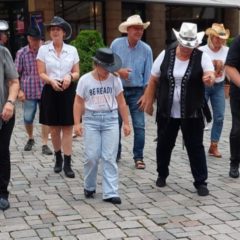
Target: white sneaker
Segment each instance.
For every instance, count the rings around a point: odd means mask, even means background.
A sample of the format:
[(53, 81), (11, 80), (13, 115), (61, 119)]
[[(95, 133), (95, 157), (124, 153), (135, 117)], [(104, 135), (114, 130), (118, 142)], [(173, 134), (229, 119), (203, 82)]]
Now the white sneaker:
[(204, 129), (204, 131), (209, 131), (211, 129), (209, 125), (210, 124), (207, 124)]

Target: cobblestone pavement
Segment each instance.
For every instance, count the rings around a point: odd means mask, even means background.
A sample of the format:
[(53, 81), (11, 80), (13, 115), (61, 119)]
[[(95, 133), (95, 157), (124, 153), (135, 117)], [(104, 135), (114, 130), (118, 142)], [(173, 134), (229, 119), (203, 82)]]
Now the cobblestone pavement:
[[(23, 148), (27, 140), (21, 116), (22, 111), (20, 103), (17, 107), (17, 117), (11, 145), (12, 159), (12, 175), (10, 187), (10, 198), (11, 208), (4, 212), (0, 212), (0, 240), (17, 239), (26, 240), (49, 239), (53, 240), (57, 239), (70, 240), (76, 239), (85, 240), (123, 239), (130, 240), (151, 240), (155, 239), (168, 240), (176, 239), (187, 240), (221, 240), (240, 239), (240, 188), (239, 179), (232, 179), (228, 178), (229, 164), (229, 142), (228, 138), (231, 124), (231, 118), (229, 108), (229, 101), (226, 100), (226, 114), (222, 139), (219, 146), (224, 158), (219, 159), (208, 157), (209, 180), (208, 178), (210, 195), (206, 197), (199, 197), (193, 185), (186, 150), (182, 150), (182, 141), (180, 133), (172, 157), (169, 176), (166, 187), (162, 189), (157, 188), (155, 184), (156, 179), (155, 146), (156, 128), (153, 117), (147, 117), (145, 160), (147, 166), (145, 170), (136, 170), (133, 165), (132, 154), (132, 136), (123, 139), (123, 154), (119, 164), (121, 205), (114, 205), (102, 201), (101, 188), (101, 175), (98, 176), (98, 187), (95, 199), (85, 199), (83, 193), (83, 147), (81, 138), (74, 139), (73, 146), (73, 165), (76, 175), (75, 179), (67, 179), (63, 173), (57, 175), (53, 171), (53, 157), (41, 155), (40, 126), (36, 121), (35, 139), (36, 143), (32, 152), (24, 152)], [(205, 140), (206, 150), (208, 150), (210, 131), (205, 131)]]

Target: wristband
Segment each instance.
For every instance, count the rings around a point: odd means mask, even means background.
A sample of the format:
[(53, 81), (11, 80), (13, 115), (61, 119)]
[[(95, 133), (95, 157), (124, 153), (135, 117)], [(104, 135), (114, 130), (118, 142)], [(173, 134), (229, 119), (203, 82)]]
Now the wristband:
[(5, 101), (8, 103), (13, 104), (11, 105), (15, 106), (15, 102), (9, 99), (10, 100)]

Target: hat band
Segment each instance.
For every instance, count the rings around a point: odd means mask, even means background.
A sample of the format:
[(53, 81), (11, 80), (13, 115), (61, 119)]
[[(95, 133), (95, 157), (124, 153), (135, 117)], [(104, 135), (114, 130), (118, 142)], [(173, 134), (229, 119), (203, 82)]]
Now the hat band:
[(224, 32), (218, 32), (218, 35), (221, 36), (226, 36), (226, 33)]
[(185, 37), (180, 34), (179, 35), (182, 40), (189, 41), (193, 41), (197, 39), (197, 37), (191, 38), (193, 37)]
[(113, 63), (106, 63), (101, 61), (97, 59), (97, 62), (100, 64), (104, 64), (106, 66), (111, 66), (115, 64)]

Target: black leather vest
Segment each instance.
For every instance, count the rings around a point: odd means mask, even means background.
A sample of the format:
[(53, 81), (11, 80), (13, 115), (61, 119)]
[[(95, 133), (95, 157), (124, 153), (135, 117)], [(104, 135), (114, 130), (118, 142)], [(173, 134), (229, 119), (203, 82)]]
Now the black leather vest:
[[(196, 118), (202, 116), (201, 109), (204, 103), (204, 86), (202, 78), (203, 74), (203, 70), (201, 64), (202, 54), (202, 50), (194, 49), (190, 57), (189, 63), (185, 73), (182, 79), (181, 86), (181, 97), (180, 101), (181, 109), (181, 119), (190, 118)], [(161, 73), (158, 86), (157, 93), (157, 118), (168, 118), (170, 117), (173, 100), (173, 97), (175, 85), (175, 80), (173, 74), (173, 72), (176, 54), (176, 47), (166, 50), (164, 59), (160, 67)]]

